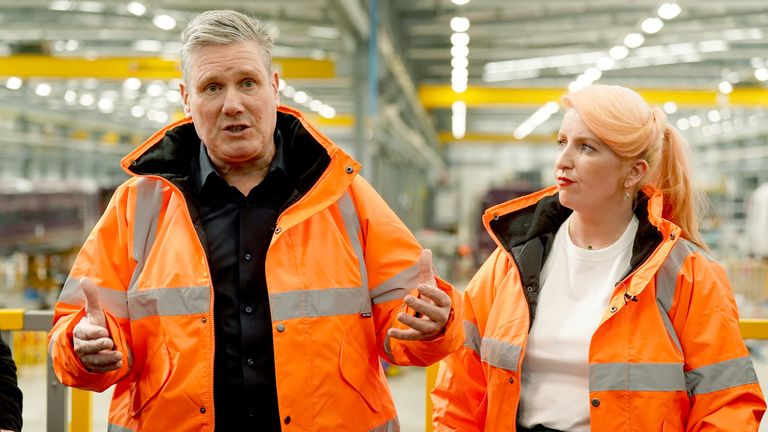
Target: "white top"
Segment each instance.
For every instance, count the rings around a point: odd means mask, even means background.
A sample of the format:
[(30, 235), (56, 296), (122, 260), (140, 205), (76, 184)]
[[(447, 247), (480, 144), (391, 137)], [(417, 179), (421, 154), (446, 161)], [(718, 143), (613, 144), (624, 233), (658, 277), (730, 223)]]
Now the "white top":
[(615, 288), (615, 284), (629, 267), (633, 242), (639, 222), (634, 216), (619, 240), (604, 249), (588, 250), (580, 248), (573, 243), (568, 232), (570, 216), (556, 233), (552, 249), (543, 266), (541, 274), (541, 290), (535, 319), (529, 334), (522, 369), (522, 387), (519, 411), (519, 421), (522, 426), (530, 428), (539, 424), (555, 429), (572, 432), (590, 432), (589, 371), (588, 360), (591, 338), (598, 326)]

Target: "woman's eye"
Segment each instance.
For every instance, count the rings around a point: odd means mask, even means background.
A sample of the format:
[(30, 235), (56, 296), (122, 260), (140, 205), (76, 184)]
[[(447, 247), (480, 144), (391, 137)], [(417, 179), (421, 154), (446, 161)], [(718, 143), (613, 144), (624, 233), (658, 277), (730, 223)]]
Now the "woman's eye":
[(558, 140), (557, 142), (558, 146), (562, 148), (566, 146), (567, 144), (568, 143), (564, 140)]

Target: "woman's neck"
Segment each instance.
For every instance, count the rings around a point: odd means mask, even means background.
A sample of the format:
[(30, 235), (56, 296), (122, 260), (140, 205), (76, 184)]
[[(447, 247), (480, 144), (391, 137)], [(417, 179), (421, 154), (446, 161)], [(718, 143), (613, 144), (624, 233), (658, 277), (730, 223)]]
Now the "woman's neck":
[(574, 211), (569, 224), (569, 234), (573, 243), (582, 248), (589, 249), (601, 249), (609, 246), (619, 239), (626, 229), (632, 219), (633, 215), (631, 207), (627, 206), (621, 206), (621, 208), (607, 209), (601, 209), (601, 213), (587, 214), (583, 212)]

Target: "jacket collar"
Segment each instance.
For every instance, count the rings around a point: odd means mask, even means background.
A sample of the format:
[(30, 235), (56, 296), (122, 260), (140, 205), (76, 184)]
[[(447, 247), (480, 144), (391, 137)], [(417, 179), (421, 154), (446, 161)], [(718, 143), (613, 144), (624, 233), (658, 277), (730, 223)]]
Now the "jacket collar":
[[(539, 275), (546, 258), (551, 249), (555, 234), (560, 226), (573, 211), (560, 205), (556, 185), (536, 192), (489, 208), (482, 217), (485, 227), (498, 246), (505, 250), (513, 259), (519, 271), (521, 283), (529, 289), (523, 290), (530, 306), (531, 318), (535, 315), (540, 285)], [(656, 273), (679, 236), (680, 229), (670, 222), (662, 218), (663, 195), (652, 187), (645, 187), (637, 194), (634, 212), (639, 221), (638, 230), (634, 241), (629, 270), (622, 276), (622, 280), (632, 273), (631, 283), (623, 287), (626, 295), (635, 296), (639, 294)]]
[[(282, 136), (288, 161), (289, 175), (297, 180), (296, 188), (302, 205), (292, 212), (288, 211), (281, 226), (285, 229), (334, 202), (343, 194), (359, 171), (360, 165), (305, 119), (300, 111), (280, 105), (277, 109), (277, 128)], [(173, 183), (183, 191), (192, 189), (191, 174), (193, 161), (197, 160), (201, 140), (196, 132), (191, 118), (187, 117), (165, 126), (121, 160), (121, 166), (130, 176), (159, 176)]]

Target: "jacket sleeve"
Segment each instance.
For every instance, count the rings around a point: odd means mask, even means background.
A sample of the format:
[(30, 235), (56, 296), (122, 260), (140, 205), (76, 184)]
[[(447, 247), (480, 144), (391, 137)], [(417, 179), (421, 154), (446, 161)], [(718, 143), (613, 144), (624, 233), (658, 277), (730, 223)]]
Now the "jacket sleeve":
[(750, 357), (739, 330), (737, 307), (724, 269), (701, 252), (692, 248), (682, 261), (677, 276), (674, 301), (669, 312), (684, 354), (686, 383), (692, 406), (686, 430), (690, 432), (701, 431), (729, 431), (736, 432), (757, 431), (766, 406)]
[(396, 318), (398, 313), (407, 311), (403, 299), (407, 293), (414, 294), (417, 288), (418, 272), (418, 259), (422, 249), (414, 236), (379, 195), (365, 180), (358, 176), (354, 181), (351, 190), (360, 221), (363, 251), (366, 267), (379, 355), (398, 365), (426, 366), (436, 362), (460, 347), (463, 340), (463, 331), (458, 317), (461, 312), (461, 297), (451, 285), (440, 278), (436, 278), (437, 286), (451, 297), (451, 314), (442, 334), (429, 340), (407, 341), (387, 338), (387, 332), (390, 327), (405, 328)]
[(492, 306), (497, 283), (508, 273), (509, 267), (501, 250), (497, 249), (484, 263), (470, 282), (463, 296), (463, 314), (462, 318), (465, 335), (464, 345), (441, 362), (435, 387), (431, 393), (433, 408), (432, 418), (434, 430), (440, 432), (471, 432), (484, 430), (487, 411), (487, 381), (480, 354), (480, 347), (489, 312)]
[(17, 384), (17, 370), (10, 348), (0, 336), (0, 429), (12, 430), (17, 432), (21, 430), (22, 424), (22, 393)]
[[(131, 241), (127, 221), (128, 203), (133, 203), (133, 195), (124, 184), (117, 189), (104, 213), (86, 240), (77, 257), (55, 306), (53, 325), (49, 335), (49, 351), (56, 376), (65, 385), (93, 391), (103, 391), (128, 374), (130, 366), (130, 328), (127, 316), (127, 288), (135, 264), (129, 251)], [(108, 330), (117, 350), (122, 352), (124, 361), (120, 369), (104, 373), (94, 373), (87, 370), (73, 349), (73, 329), (84, 315), (85, 296), (80, 286), (80, 279), (88, 276), (99, 288), (100, 300), (105, 313)]]

